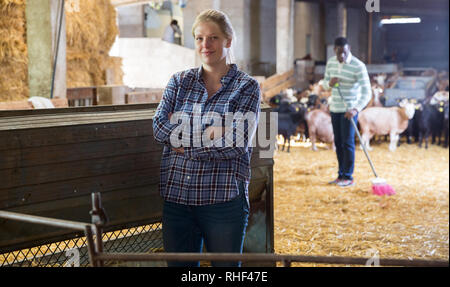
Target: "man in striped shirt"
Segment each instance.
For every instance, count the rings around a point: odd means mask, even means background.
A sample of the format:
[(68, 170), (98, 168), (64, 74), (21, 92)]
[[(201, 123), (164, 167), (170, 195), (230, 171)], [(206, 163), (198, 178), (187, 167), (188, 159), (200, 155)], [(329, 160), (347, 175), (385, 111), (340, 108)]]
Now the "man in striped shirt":
[[(359, 112), (366, 107), (371, 98), (371, 93), (370, 82), (367, 70), (365, 64), (352, 55), (346, 38), (338, 37), (335, 41), (335, 45), (334, 50), (336, 55), (328, 60), (326, 67), (323, 85), (325, 89), (333, 88), (331, 96), (329, 100), (329, 107), (331, 114), (336, 150), (339, 168), (338, 177), (329, 183), (344, 187), (353, 186), (355, 183), (353, 177), (355, 153), (355, 131), (349, 119), (353, 118), (356, 124)], [(332, 87), (338, 82), (344, 101), (340, 96), (337, 89)]]

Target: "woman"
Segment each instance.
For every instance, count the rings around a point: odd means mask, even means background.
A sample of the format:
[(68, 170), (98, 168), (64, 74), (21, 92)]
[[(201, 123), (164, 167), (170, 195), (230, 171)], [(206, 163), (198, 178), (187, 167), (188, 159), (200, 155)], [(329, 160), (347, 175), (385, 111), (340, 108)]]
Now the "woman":
[[(255, 132), (259, 116), (260, 102), (260, 92), (258, 82), (240, 70), (233, 63), (231, 47), (235, 39), (234, 32), (228, 17), (222, 12), (215, 10), (206, 10), (196, 18), (192, 30), (195, 41), (195, 49), (202, 62), (201, 67), (178, 73), (172, 76), (166, 88), (153, 120), (154, 136), (157, 142), (164, 144), (161, 166), (160, 192), (164, 200), (163, 215), (163, 243), (166, 252), (201, 252), (204, 243), (208, 252), (233, 253), (241, 253), (249, 214), (248, 186), (250, 181), (250, 161), (252, 149), (249, 144)], [(192, 129), (184, 128), (182, 134), (182, 147), (178, 141), (181, 124), (173, 117), (181, 112), (189, 117), (189, 126), (198, 121), (194, 116), (201, 116), (200, 124), (194, 125)], [(232, 124), (224, 125), (223, 118), (228, 113), (247, 115), (243, 117), (234, 117)], [(199, 262), (168, 262), (168, 266), (199, 266)], [(213, 266), (240, 266), (240, 262), (212, 262)], [(199, 138), (195, 131), (199, 131), (204, 135), (208, 135), (215, 145), (206, 145), (205, 141), (208, 137), (203, 137), (199, 145)], [(223, 117), (212, 124), (208, 116), (213, 112)], [(233, 145), (223, 143), (231, 140)]]

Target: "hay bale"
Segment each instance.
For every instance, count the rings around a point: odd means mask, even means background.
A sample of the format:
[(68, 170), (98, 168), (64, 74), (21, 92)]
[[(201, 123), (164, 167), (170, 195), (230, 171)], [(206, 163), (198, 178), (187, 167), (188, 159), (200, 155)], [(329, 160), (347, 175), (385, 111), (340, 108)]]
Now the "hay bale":
[(109, 52), (118, 34), (118, 28), (116, 24), (116, 10), (111, 4), (109, 0), (99, 0), (95, 1), (87, 0), (80, 0), (79, 11), (71, 9), (66, 9), (67, 55), (67, 88), (90, 86), (106, 85), (106, 71), (109, 69), (114, 71), (113, 83), (107, 83), (119, 85), (122, 84), (123, 73), (121, 67), (121, 58), (109, 57)]
[[(67, 61), (67, 87), (97, 86), (106, 84), (106, 71), (111, 70), (113, 75), (112, 80), (109, 84), (123, 85), (123, 76), (121, 58), (109, 57), (109, 51), (113, 44), (118, 33), (118, 28), (116, 24), (116, 12), (109, 0), (80, 0), (80, 4), (75, 10), (66, 5)], [(20, 101), (29, 98), (28, 77), (28, 55), (26, 41), (26, 29), (25, 0), (0, 0), (0, 102)]]
[(26, 29), (25, 4), (25, 0), (0, 0), (0, 101), (17, 101), (25, 99), (29, 97), (28, 82), (28, 58), (26, 42)]

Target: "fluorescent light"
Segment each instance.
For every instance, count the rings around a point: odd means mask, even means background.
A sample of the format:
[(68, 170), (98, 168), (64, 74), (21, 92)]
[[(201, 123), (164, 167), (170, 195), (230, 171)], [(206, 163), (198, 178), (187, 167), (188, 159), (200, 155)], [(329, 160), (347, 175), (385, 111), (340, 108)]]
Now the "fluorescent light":
[(413, 17), (409, 18), (396, 18), (386, 19), (382, 19), (381, 22), (382, 25), (387, 24), (406, 24), (417, 23), (421, 23), (421, 19), (418, 17)]

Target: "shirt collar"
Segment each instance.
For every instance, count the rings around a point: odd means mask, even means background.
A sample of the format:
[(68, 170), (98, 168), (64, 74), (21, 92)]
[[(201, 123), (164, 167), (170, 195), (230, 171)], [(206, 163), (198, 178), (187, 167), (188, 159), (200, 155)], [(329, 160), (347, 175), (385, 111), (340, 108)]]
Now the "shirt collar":
[(350, 63), (352, 59), (352, 54), (350, 51), (349, 54), (345, 62), (347, 63), (345, 64), (350, 64)]
[[(345, 63), (346, 64), (350, 64), (350, 63), (352, 59), (352, 55), (350, 51), (349, 54), (345, 62), (343, 63), (342, 63), (338, 61), (339, 64), (341, 65)], [(337, 57), (336, 58), (337, 60)]]
[[(226, 85), (235, 75), (237, 71), (237, 65), (235, 64), (230, 64), (230, 68), (225, 76), (222, 77), (221, 80), (222, 85)], [(199, 80), (203, 79), (201, 78), (203, 71), (203, 67), (202, 64), (198, 70), (197, 77), (198, 75), (198, 80)]]

